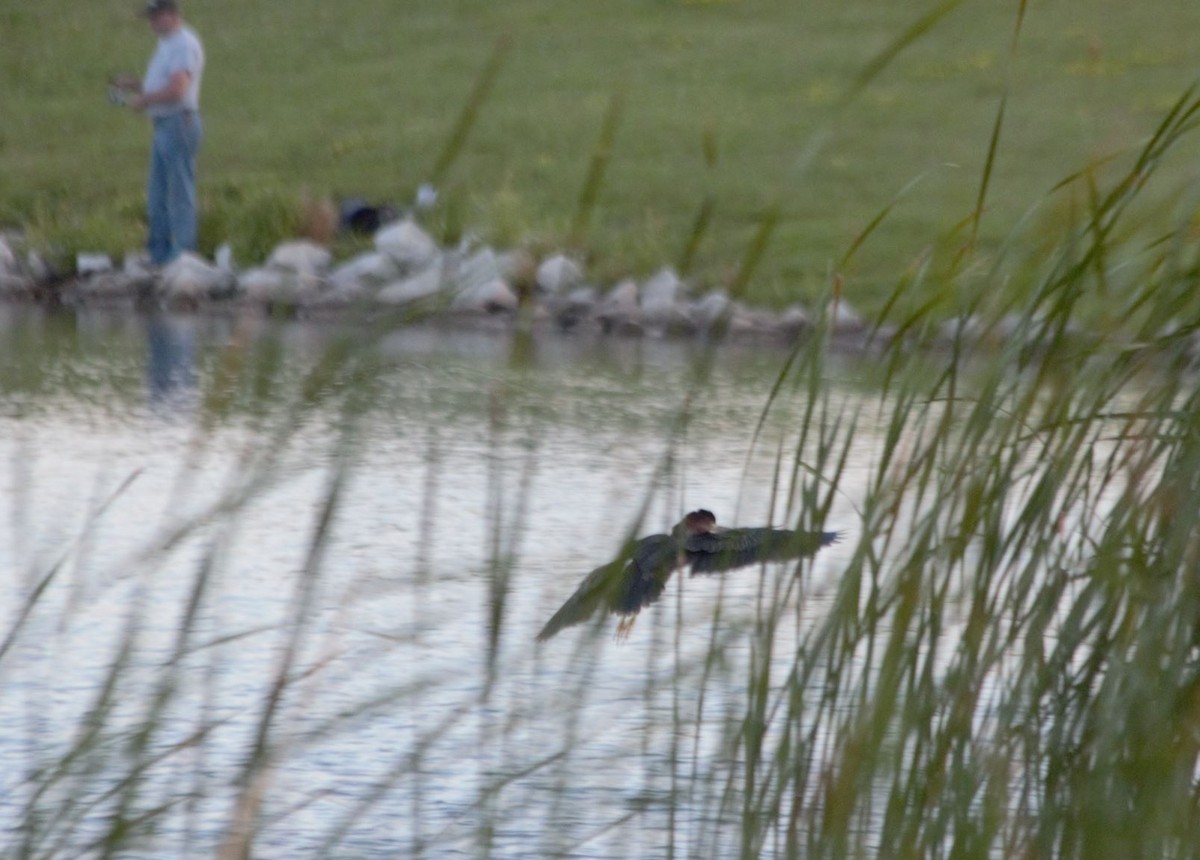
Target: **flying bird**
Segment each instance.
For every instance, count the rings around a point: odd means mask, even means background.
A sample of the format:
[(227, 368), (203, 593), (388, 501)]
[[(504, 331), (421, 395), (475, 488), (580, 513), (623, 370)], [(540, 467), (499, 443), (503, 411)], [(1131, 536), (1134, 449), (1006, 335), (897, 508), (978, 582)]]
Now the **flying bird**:
[(677, 568), (688, 566), (692, 574), (714, 574), (760, 562), (791, 559), (814, 554), (817, 550), (838, 540), (839, 532), (808, 532), (768, 528), (726, 528), (717, 526), (716, 517), (711, 511), (702, 509), (691, 512), (667, 534), (651, 535), (633, 543), (615, 560), (592, 571), (574, 593), (550, 619), (537, 636), (538, 641), (546, 641), (564, 628), (584, 622), (600, 609), (624, 616), (617, 630), (618, 637), (628, 633), (640, 609), (653, 603), (661, 596), (669, 579)]

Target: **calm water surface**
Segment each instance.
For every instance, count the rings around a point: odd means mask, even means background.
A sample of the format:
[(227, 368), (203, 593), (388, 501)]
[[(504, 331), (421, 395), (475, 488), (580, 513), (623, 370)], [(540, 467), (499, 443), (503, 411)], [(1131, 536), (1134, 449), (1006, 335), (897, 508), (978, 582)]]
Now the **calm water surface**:
[[(726, 856), (739, 835), (728, 740), (743, 712), (751, 629), (764, 591), (790, 579), (787, 570), (749, 569), (717, 579), (678, 577), (622, 643), (613, 641), (614, 619), (572, 629), (538, 647), (533, 635), (588, 571), (614, 556), (648, 500), (642, 534), (665, 530), (686, 509), (708, 506), (727, 524), (784, 524), (796, 496), (777, 462), (790, 466), (808, 394), (789, 385), (754, 447), (754, 428), (787, 354), (774, 348), (718, 350), (706, 381), (694, 384), (705, 353), (696, 343), (540, 337), (530, 345), (503, 334), (411, 327), (380, 341), (365, 411), (346, 414), (347, 379), (328, 381), (324, 401), (296, 410), (307, 374), (337, 334), (329, 325), (94, 314), (63, 318), (10, 309), (1, 312), (0, 538), (0, 631), (19, 630), (0, 661), (0, 824), (10, 849), (25, 838), (30, 808), (53, 812), (59, 856), (87, 856), (115, 812), (113, 794), (137, 749), (132, 726), (154, 723), (129, 817), (160, 809), (144, 857), (207, 856), (231, 839), (231, 813), (283, 660), (289, 677), (268, 724), (269, 764), (252, 795), (261, 799), (254, 857), (538, 856)], [(856, 498), (870, 466), (874, 391), (869, 364), (846, 360), (827, 367), (821, 390), (836, 411), (860, 408), (862, 452), (852, 459), (826, 527), (845, 530), (848, 540), (821, 553), (787, 593), (791, 641), (822, 611), (857, 536)], [(212, 406), (223, 379), (233, 379), (233, 405)], [(42, 581), (48, 586), (18, 629), (22, 608)], [(199, 576), (205, 584), (191, 622), (183, 622)]]

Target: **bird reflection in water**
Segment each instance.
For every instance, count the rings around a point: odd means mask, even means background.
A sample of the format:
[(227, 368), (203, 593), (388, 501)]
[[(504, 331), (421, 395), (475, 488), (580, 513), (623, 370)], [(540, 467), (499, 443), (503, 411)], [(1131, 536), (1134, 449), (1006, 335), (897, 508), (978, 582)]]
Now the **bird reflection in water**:
[(839, 539), (839, 532), (811, 532), (766, 528), (725, 528), (717, 526), (716, 517), (711, 511), (702, 509), (691, 512), (667, 534), (652, 535), (635, 542), (617, 559), (591, 572), (573, 594), (545, 625), (536, 639), (546, 641), (564, 628), (584, 622), (601, 609), (623, 616), (616, 636), (621, 639), (628, 634), (640, 609), (653, 603), (661, 596), (669, 579), (677, 568), (688, 567), (692, 575), (718, 573), (760, 562), (788, 560), (810, 555)]

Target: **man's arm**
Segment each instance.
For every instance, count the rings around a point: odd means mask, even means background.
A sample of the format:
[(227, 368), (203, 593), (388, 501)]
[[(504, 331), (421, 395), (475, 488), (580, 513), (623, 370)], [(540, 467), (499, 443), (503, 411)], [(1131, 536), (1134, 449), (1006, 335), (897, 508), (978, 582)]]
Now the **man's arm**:
[(148, 105), (163, 104), (174, 104), (183, 100), (191, 80), (191, 73), (186, 70), (180, 70), (171, 75), (166, 86), (158, 90), (140, 93), (129, 100), (129, 106), (136, 110), (144, 110)]

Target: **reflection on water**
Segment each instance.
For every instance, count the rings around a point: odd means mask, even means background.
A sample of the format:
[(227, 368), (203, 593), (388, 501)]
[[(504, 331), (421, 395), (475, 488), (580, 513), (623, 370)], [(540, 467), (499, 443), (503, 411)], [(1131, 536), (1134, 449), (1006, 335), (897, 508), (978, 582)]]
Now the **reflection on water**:
[[(10, 576), (0, 601), (4, 630), (13, 629), (29, 596), (40, 595), (0, 667), (0, 823), (15, 846), (33, 808), (70, 811), (56, 823), (65, 854), (81, 851), (111, 824), (123, 760), (145, 762), (125, 815), (161, 809), (146, 856), (204, 856), (235, 839), (228, 826), (239, 798), (260, 829), (252, 856), (478, 856), (488, 844), (496, 856), (618, 857), (709, 854), (736, 843), (737, 826), (715, 820), (732, 766), (722, 739), (740, 715), (749, 627), (765, 594), (785, 582), (792, 640), (822, 608), (853, 540), (823, 550), (796, 584), (783, 569), (748, 569), (720, 578), (679, 576), (622, 645), (611, 641), (612, 623), (570, 629), (543, 646), (533, 636), (586, 572), (617, 553), (648, 499), (640, 534), (667, 530), (683, 510), (705, 506), (730, 525), (782, 524), (793, 495), (777, 472), (780, 453), (795, 445), (804, 398), (773, 415), (753, 448), (753, 430), (785, 355), (777, 351), (725, 348), (698, 389), (694, 373), (704, 348), (692, 342), (581, 340), (411, 327), (382, 337), (373, 364), (306, 378), (338, 331), (315, 323), (94, 316), (68, 323), (10, 311), (0, 322), (6, 362), (0, 430), (0, 517), (12, 533), (0, 543), (0, 568)], [(220, 421), (204, 431), (194, 412), (146, 408), (158, 402), (210, 385), (230, 366), (241, 368)], [(855, 465), (827, 526), (854, 532)], [(264, 731), (271, 744), (251, 795), (237, 781)], [(849, 362), (824, 392), (853, 403), (862, 371)], [(339, 396), (351, 384), (370, 387), (366, 414), (347, 413)], [(140, 753), (127, 730), (149, 718), (157, 727)], [(336, 501), (326, 543), (316, 542), (329, 499)], [(52, 780), (37, 779), (65, 761), (73, 762)], [(99, 735), (80, 733), (100, 713)], [(280, 671), (289, 679), (272, 701)], [(698, 769), (712, 781), (687, 780)]]
[(194, 317), (169, 316), (159, 313), (151, 313), (144, 317), (147, 346), (147, 372), (150, 402), (158, 402), (175, 400), (196, 386), (195, 354), (196, 348), (196, 321)]

